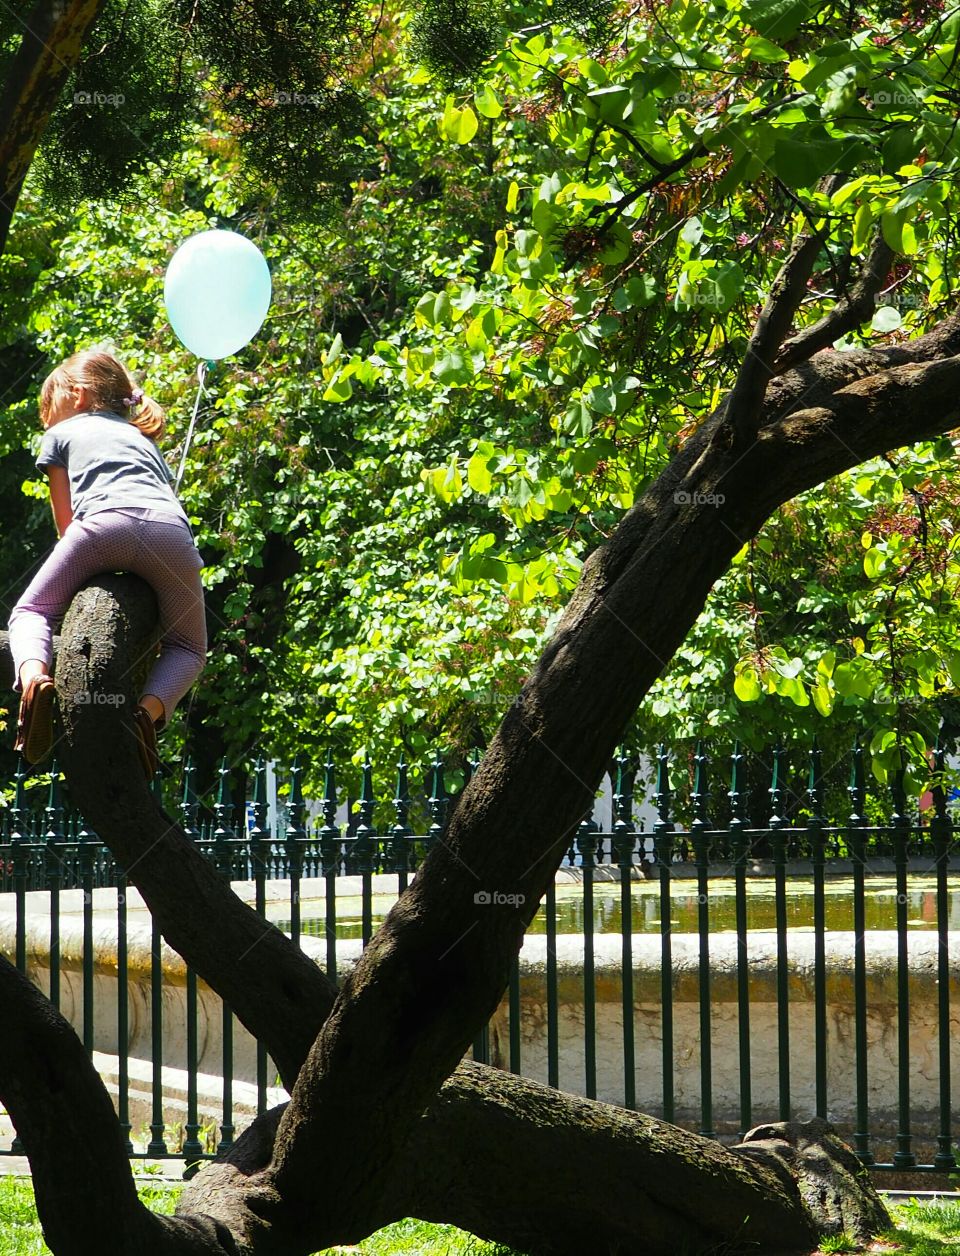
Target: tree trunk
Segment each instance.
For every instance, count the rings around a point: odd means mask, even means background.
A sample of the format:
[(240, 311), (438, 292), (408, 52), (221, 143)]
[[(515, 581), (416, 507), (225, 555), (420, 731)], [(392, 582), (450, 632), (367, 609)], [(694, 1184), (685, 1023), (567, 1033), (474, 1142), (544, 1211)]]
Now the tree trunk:
[[(533, 1251), (570, 1251), (573, 1231), (599, 1252), (659, 1251), (672, 1224), (697, 1247), (717, 1242), (803, 1245), (820, 1228), (866, 1231), (886, 1222), (882, 1208), (845, 1153), (816, 1124), (765, 1128), (737, 1153), (640, 1116), (457, 1063), (500, 999), (525, 929), (590, 799), (626, 721), (681, 640), (731, 557), (781, 502), (867, 457), (952, 429), (960, 420), (960, 323), (955, 315), (928, 336), (888, 351), (822, 355), (768, 387), (755, 435), (744, 446), (743, 429), (724, 404), (704, 423), (602, 549), (593, 555), (551, 643), (509, 712), (439, 843), (366, 950), (324, 1019), (333, 992), (290, 942), (235, 901), (224, 883), (186, 852), (183, 837), (150, 797), (139, 772), (125, 703), (117, 709), (73, 701), (80, 690), (130, 693), (123, 672), (142, 659), (148, 621), (106, 610), (107, 587), (80, 595), (65, 625), (57, 672), (65, 728), (64, 765), (75, 797), (154, 909), (164, 935), (264, 1038), (287, 1079), (296, 1076), (291, 1103), (276, 1121), (269, 1163), (253, 1172), (233, 1169), (229, 1189), (207, 1184), (206, 1218), (163, 1223), (167, 1251), (303, 1252), (358, 1238), (394, 1215), (413, 1213), (460, 1222)], [(582, 1183), (596, 1162), (641, 1204), (632, 1220)], [(547, 1166), (522, 1205), (517, 1188), (533, 1157)], [(91, 1250), (87, 1238), (66, 1231), (58, 1256)], [(478, 901), (478, 890), (516, 896), (513, 903)], [(825, 1162), (834, 1164), (832, 1183), (817, 1179)], [(99, 1138), (94, 1156), (117, 1154)], [(569, 1219), (571, 1191), (578, 1190), (575, 1219)]]
[(0, 256), (4, 251), (12, 219), (26, 175), (68, 77), (79, 58), (85, 38), (103, 4), (103, 0), (40, 0), (23, 21), (24, 30), (21, 44), (10, 65), (0, 99), (0, 115), (4, 126), (0, 133)]
[[(126, 874), (142, 894), (167, 942), (227, 998), (242, 1021), (249, 1025), (266, 999), (284, 1032), (270, 1035), (270, 1051), (286, 1087), (292, 1086), (319, 1023), (310, 1001), (320, 971), (285, 936), (232, 893), (216, 870), (157, 803), (144, 781), (131, 720), (140, 685), (155, 650), (156, 603), (151, 589), (136, 576), (103, 576), (77, 594), (64, 621), (55, 675), (64, 735), (57, 748), (73, 799), (90, 827), (108, 844)], [(76, 700), (93, 693), (112, 694), (111, 705)]]

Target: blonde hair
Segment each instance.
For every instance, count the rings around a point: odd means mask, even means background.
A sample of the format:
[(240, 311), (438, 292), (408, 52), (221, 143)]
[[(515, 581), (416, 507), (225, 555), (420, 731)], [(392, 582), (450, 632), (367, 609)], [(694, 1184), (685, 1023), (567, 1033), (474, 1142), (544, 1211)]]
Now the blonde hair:
[(137, 401), (131, 403), (139, 389), (127, 369), (110, 353), (99, 349), (91, 349), (72, 355), (53, 370), (44, 381), (40, 394), (40, 416), (43, 427), (48, 427), (58, 397), (71, 394), (76, 387), (86, 390), (89, 410), (111, 410), (137, 427), (152, 440), (157, 441), (165, 430), (165, 412), (153, 398), (144, 395)]

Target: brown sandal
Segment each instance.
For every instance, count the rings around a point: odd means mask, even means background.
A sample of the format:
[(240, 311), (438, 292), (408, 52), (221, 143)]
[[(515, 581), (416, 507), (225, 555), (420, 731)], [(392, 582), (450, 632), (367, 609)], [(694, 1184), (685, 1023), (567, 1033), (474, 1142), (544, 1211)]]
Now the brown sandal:
[(138, 705), (134, 712), (134, 726), (137, 737), (138, 749), (141, 761), (147, 781), (152, 782), (159, 766), (155, 724), (148, 711), (142, 706)]
[(53, 742), (53, 710), (55, 691), (54, 681), (47, 674), (31, 677), (22, 693), (18, 717), (17, 737), (14, 748), (30, 764), (39, 763), (49, 755)]

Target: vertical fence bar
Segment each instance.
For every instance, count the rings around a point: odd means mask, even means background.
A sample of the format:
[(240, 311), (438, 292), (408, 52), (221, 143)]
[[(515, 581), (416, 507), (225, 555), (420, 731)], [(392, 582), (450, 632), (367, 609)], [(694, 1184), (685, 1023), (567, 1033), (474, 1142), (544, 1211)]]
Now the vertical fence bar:
[[(215, 826), (213, 834), (215, 861), (219, 872), (229, 885), (231, 876), (232, 844), (236, 836), (231, 817), (232, 805), (228, 765), (224, 757), (219, 770), (219, 785), (214, 811)], [(223, 1153), (232, 1146), (234, 1130), (233, 1115), (233, 1014), (226, 1002), (222, 1002), (222, 1113), (218, 1153)]]
[(827, 1014), (825, 941), (826, 926), (825, 911), (825, 841), (823, 809), (822, 765), (820, 748), (815, 738), (809, 754), (809, 767), (807, 796), (810, 815), (807, 824), (811, 851), (813, 874), (814, 956), (814, 1025), (815, 1047), (815, 1112), (816, 1116), (827, 1119)]
[[(23, 806), (24, 800), (24, 786), (27, 770), (23, 757), (18, 755), (15, 777), (14, 799), (10, 819), (10, 852), (15, 904), (15, 964), (19, 972), (26, 973), (26, 891), (28, 872), (28, 857), (24, 840), (26, 823)], [(10, 1149), (13, 1155), (24, 1155), (24, 1149), (19, 1136), (15, 1132)]]
[(187, 1023), (187, 1106), (182, 1153), (185, 1165), (184, 1179), (194, 1176), (199, 1166), (197, 1162), (203, 1157), (204, 1149), (199, 1139), (200, 1127), (198, 1108), (197, 1077), (198, 1067), (198, 1023), (197, 1006), (198, 998), (197, 975), (192, 966), (187, 966), (185, 991)]
[(164, 1139), (163, 1089), (162, 1078), (163, 1048), (163, 997), (162, 938), (157, 924), (151, 920), (151, 1080), (152, 1114), (150, 1126), (151, 1137), (147, 1147), (147, 1155), (154, 1157), (163, 1157), (167, 1155), (168, 1149)]
[(444, 765), (440, 753), (436, 751), (430, 769), (430, 793), (428, 799), (428, 809), (431, 820), (427, 835), (427, 851), (442, 837), (445, 828), (449, 800), (446, 792), (444, 776)]
[(551, 878), (545, 898), (546, 934), (547, 1037), (547, 1051), (548, 1085), (559, 1089), (559, 1026), (557, 953), (556, 949), (557, 927), (556, 880)]
[(58, 766), (55, 760), (52, 764), (47, 806), (45, 810), (46, 826), (44, 849), (45, 881), (49, 892), (50, 912), (49, 940), (50, 958), (50, 982), (49, 999), (58, 1011), (60, 1007), (61, 985), (60, 906), (60, 892), (62, 876), (64, 836), (62, 829), (63, 814)]
[(409, 849), (412, 832), (409, 823), (409, 811), (411, 803), (408, 779), (408, 766), (402, 754), (397, 769), (396, 784), (392, 805), (395, 817), (395, 821), (390, 831), (391, 841), (391, 867), (398, 877), (398, 893), (402, 894), (408, 886), (409, 868)]
[(132, 1154), (131, 1125), (129, 1114), (129, 990), (127, 919), (127, 896), (128, 890), (125, 871), (117, 866), (116, 874), (117, 958), (117, 1046), (118, 1068), (118, 1119), (128, 1154)]
[(584, 957), (583, 968), (585, 1093), (587, 1098), (596, 1098), (596, 996), (594, 940), (594, 872), (599, 826), (592, 819), (592, 808), (581, 822), (577, 832), (576, 844), (581, 860), (583, 898), (583, 925)]
[(24, 784), (26, 769), (22, 756), (18, 756), (15, 778), (14, 803), (11, 812), (11, 828), (10, 835), (12, 872), (15, 906), (15, 965), (22, 974), (26, 971), (26, 891), (28, 870), (24, 836)]
[(222, 1033), (223, 1086), (222, 1113), (220, 1128), (220, 1137), (217, 1147), (217, 1153), (222, 1154), (232, 1146), (234, 1141), (233, 1100), (233, 1018), (231, 1010), (225, 1002), (223, 1006)]
[(319, 832), (324, 886), (326, 965), (328, 978), (335, 984), (337, 980), (336, 927), (336, 886), (341, 857), (341, 833), (336, 824), (337, 792), (334, 764), (329, 752), (325, 763), (323, 791), (321, 803), (323, 822)]
[(786, 884), (786, 836), (784, 828), (783, 748), (779, 741), (773, 752), (771, 784), (769, 789), (771, 809), (769, 824), (774, 858), (777, 955), (776, 965), (777, 977), (778, 1070), (779, 1115), (782, 1121), (790, 1120), (791, 1102), (789, 1008), (789, 964), (787, 934)]
[[(187, 964), (185, 990), (186, 1012), (187, 1105), (182, 1153), (185, 1161), (184, 1178), (192, 1177), (197, 1172), (196, 1165), (203, 1154), (203, 1147), (199, 1140), (200, 1124), (199, 1120), (197, 1076), (198, 1066), (198, 1001), (197, 976), (192, 967)], [(188, 840), (196, 844), (200, 835), (197, 826), (198, 802), (193, 783), (195, 768), (189, 757), (184, 768), (182, 799), (179, 805), (184, 833)]]
[(671, 937), (671, 871), (673, 852), (672, 843), (674, 826), (670, 818), (671, 793), (669, 779), (669, 762), (665, 747), (661, 744), (658, 749), (655, 801), (658, 818), (654, 825), (654, 851), (659, 874), (661, 955), (661, 1057), (663, 1108), (663, 1118), (671, 1123), (674, 1119), (673, 998), (672, 946)]
[(622, 1019), (623, 1027), (624, 1107), (636, 1108), (635, 1041), (633, 980), (632, 905), (632, 874), (636, 837), (632, 819), (633, 796), (629, 773), (630, 761), (621, 749), (615, 759), (616, 775), (613, 799), (614, 821), (612, 826), (613, 844), (620, 873), (622, 946), (621, 953)]
[(854, 1149), (863, 1165), (868, 1166), (875, 1162), (870, 1148), (867, 1039), (866, 972), (864, 875), (865, 869), (865, 793), (863, 759), (863, 749), (858, 734), (852, 754), (849, 794), (851, 806), (847, 830), (852, 859), (854, 890), (854, 992), (856, 1104), (857, 1128), (853, 1136)]
[(707, 774), (708, 759), (701, 741), (697, 741), (694, 759), (694, 780), (691, 798), (693, 817), (691, 823), (691, 838), (696, 859), (698, 894), (700, 1053), (701, 1109), (701, 1135), (714, 1139), (712, 1105), (712, 1042), (711, 987), (709, 932), (709, 841), (707, 834), (710, 826), (707, 814), (708, 789)]
[[(163, 940), (159, 929), (151, 915), (151, 1092), (152, 1098), (151, 1139), (147, 1149), (148, 1155), (165, 1156), (169, 1154), (169, 1148), (165, 1140), (165, 1127), (163, 1075), (164, 1052), (163, 1045), (163, 1027), (164, 1023), (163, 1004), (164, 977), (163, 970)], [(162, 806), (162, 782), (159, 774), (155, 774), (150, 783), (150, 790), (158, 804)]]
[[(512, 1073), (519, 1075), (521, 1071), (521, 1010), (519, 954), (515, 954), (511, 959), (508, 982), (508, 1023), (509, 1045), (509, 1068)], [(497, 894), (497, 887), (492, 887), (491, 894)]]
[[(255, 910), (262, 919), (266, 919), (266, 853), (269, 849), (270, 839), (267, 817), (267, 794), (266, 765), (262, 757), (258, 757), (254, 766), (254, 789), (251, 810), (251, 822), (248, 834), (248, 840), (253, 870), (255, 893)], [(256, 1045), (257, 1114), (261, 1115), (267, 1108), (267, 1051), (264, 1043), (258, 1039)]]
[(93, 916), (94, 862), (97, 844), (97, 837), (88, 831), (84, 822), (77, 836), (80, 877), (83, 898), (82, 921), (82, 988), (83, 1046), (91, 1057), (94, 1049), (94, 961)]
[(730, 817), (729, 826), (734, 854), (735, 910), (737, 941), (737, 982), (740, 1106), (740, 1139), (752, 1128), (752, 1100), (748, 936), (746, 889), (746, 861), (749, 848), (744, 817), (742, 813), (743, 801), (741, 786), (742, 755), (738, 741), (735, 741), (731, 758), (730, 788), (728, 794), (730, 801)]
[(906, 814), (907, 805), (903, 781), (903, 770), (896, 773), (892, 784), (893, 812), (892, 819), (895, 869), (896, 874), (897, 982), (898, 1000), (897, 1017), (898, 1065), (898, 1121), (897, 1146), (892, 1162), (896, 1168), (914, 1168), (917, 1162), (912, 1146), (910, 1103), (910, 1003), (909, 980), (907, 868), (908, 846), (912, 823)]
[(519, 1075), (521, 1071), (521, 1012), (519, 958), (516, 954), (511, 961), (509, 973), (508, 990), (509, 1057), (509, 1070), (513, 1073)]
[(363, 764), (357, 823), (352, 848), (355, 865), (361, 876), (361, 929), (362, 943), (365, 948), (372, 935), (372, 876), (376, 863), (376, 831), (373, 824), (374, 801), (372, 778), (372, 765), (367, 755)]
[(933, 791), (934, 811), (930, 826), (936, 861), (936, 879), (938, 952), (937, 956), (938, 992), (939, 1126), (934, 1164), (935, 1169), (942, 1172), (954, 1172), (956, 1167), (952, 1138), (949, 928), (948, 865), (952, 842), (952, 825), (947, 810), (944, 783), (944, 751), (938, 740), (934, 760), (936, 777)]
[(300, 908), (300, 892), (302, 868), (302, 855), (306, 834), (303, 826), (304, 804), (302, 785), (302, 769), (299, 754), (294, 757), (290, 775), (290, 795), (287, 807), (287, 822), (285, 840), (290, 886), (290, 921), (291, 939), (299, 948), (301, 927)]
[[(479, 1030), (474, 1040), (472, 1051), (475, 1062), (490, 1063), (490, 1026), (488, 1021)], [(479, 752), (474, 750), (466, 760), (465, 765), (463, 788), (465, 790), (476, 771), (480, 763)], [(406, 765), (401, 761), (400, 767), (403, 772), (403, 796), (407, 793), (406, 774)], [(406, 870), (404, 870), (401, 885), (401, 892), (406, 888), (407, 880)], [(400, 778), (398, 773), (398, 800), (401, 794)], [(407, 810), (403, 811), (403, 823), (406, 824)], [(409, 831), (404, 839), (409, 846)], [(547, 962), (549, 967), (549, 957)]]

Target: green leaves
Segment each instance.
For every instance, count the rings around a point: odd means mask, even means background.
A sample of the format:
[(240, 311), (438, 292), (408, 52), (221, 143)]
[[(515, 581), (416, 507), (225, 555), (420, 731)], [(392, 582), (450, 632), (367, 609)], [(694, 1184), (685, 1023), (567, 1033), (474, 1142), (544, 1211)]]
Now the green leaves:
[(910, 213), (909, 207), (895, 211), (884, 211), (880, 216), (881, 229), (884, 240), (894, 252), (910, 255), (917, 251), (917, 236), (909, 219)]
[[(881, 728), (874, 734), (869, 743), (872, 773), (881, 784), (887, 784), (892, 775), (906, 769), (914, 780), (918, 781), (927, 775), (926, 740), (918, 730), (903, 732), (895, 728)], [(912, 782), (908, 779), (905, 783), (909, 789)]]
[(628, 374), (593, 386), (584, 396), (583, 401), (595, 413), (603, 415), (614, 415), (625, 412), (636, 400), (636, 392), (640, 387), (640, 380), (636, 377)]
[(752, 663), (738, 663), (735, 673), (733, 686), (736, 697), (742, 702), (747, 703), (759, 700), (763, 692), (758, 671)]
[(416, 303), (415, 314), (426, 324), (435, 327), (450, 321), (452, 305), (449, 294), (444, 291), (439, 293), (427, 293)]
[(791, 60), (788, 52), (777, 44), (762, 36), (753, 35), (744, 40), (744, 53), (747, 59), (767, 63), (773, 63)]
[(621, 83), (597, 88), (587, 94), (584, 104), (584, 110), (587, 116), (605, 122), (619, 124), (623, 122), (632, 105), (632, 97), (629, 85)]
[(332, 377), (322, 396), (323, 401), (338, 402), (346, 402), (353, 394), (353, 388), (351, 380), (348, 376), (342, 373), (338, 373)]
[(473, 369), (471, 357), (454, 347), (441, 355), (432, 368), (432, 374), (442, 384), (452, 385), (469, 383), (473, 377)]
[(864, 556), (863, 565), (865, 574), (871, 579), (878, 579), (886, 569), (887, 563), (887, 555), (879, 548), (870, 548)]
[(706, 308), (713, 311), (721, 312), (731, 307), (741, 295), (745, 287), (745, 275), (739, 263), (731, 260), (721, 262), (710, 259), (691, 261), (679, 274), (674, 300), (675, 309)]
[(471, 456), (468, 465), (468, 483), (471, 489), (478, 494), (485, 495), (489, 493), (492, 485), (492, 479), (489, 469), (489, 457), (478, 452)]
[[(491, 733), (589, 554), (729, 389), (756, 315), (809, 208), (830, 231), (798, 317), (798, 330), (824, 316), (839, 300), (838, 263), (852, 249), (856, 266), (879, 229), (898, 254), (885, 299), (845, 341), (852, 346), (922, 325), (933, 306), (948, 308), (955, 283), (948, 252), (957, 207), (950, 16), (929, 49), (899, 14), (858, 11), (867, 20), (849, 39), (813, 6), (788, 0), (745, 0), (745, 4), (663, 6), (656, 23), (631, 24), (616, 49), (554, 19), (506, 43), (455, 95), (385, 47), (367, 129), (342, 136), (363, 169), (348, 206), (332, 196), (325, 224), (298, 230), (298, 250), (273, 225), (271, 187), (260, 202), (239, 184), (229, 135), (185, 153), (186, 182), (170, 172), (142, 189), (151, 214), (82, 210), (64, 241), (54, 240), (42, 210), (23, 228), (24, 261), (1, 276), (5, 326), (30, 329), (10, 350), (17, 360), (60, 354), (124, 325), (178, 427), (192, 387), (157, 315), (156, 289), (169, 240), (243, 213), (263, 239), (276, 277), (277, 305), (262, 345), (216, 381), (216, 401), (188, 469), (188, 504), (215, 559), (207, 576), (242, 617), (249, 572), (265, 562), (265, 537), (277, 534), (296, 552), (297, 574), (278, 579), (277, 601), (290, 617), (256, 656), (239, 626), (218, 654), (210, 682), (250, 730), (261, 725), (283, 753), (298, 711), (298, 739), (388, 745), (440, 736), (456, 747)], [(634, 722), (637, 740), (740, 731), (753, 740), (849, 739), (855, 723), (907, 732), (916, 712), (960, 689), (960, 614), (945, 591), (960, 586), (954, 452), (948, 441), (871, 463), (784, 507), (742, 551)], [(32, 418), (26, 398), (6, 425), (17, 448)], [(814, 190), (820, 175), (842, 170), (845, 185), (829, 200)], [(919, 543), (919, 501), (923, 502), (927, 549)]]
[(441, 501), (449, 503), (459, 498), (463, 490), (463, 483), (457, 458), (453, 457), (448, 465), (432, 471), (421, 471), (421, 479), (429, 491)]
[(478, 125), (477, 116), (468, 104), (459, 109), (455, 104), (455, 98), (451, 95), (446, 98), (445, 106), (439, 123), (441, 136), (449, 142), (461, 145), (469, 143), (477, 133)]
[(827, 77), (824, 84), (828, 89), (820, 108), (821, 117), (832, 118), (845, 115), (858, 100), (858, 69), (856, 65), (849, 64), (835, 71)]
[(488, 119), (498, 118), (503, 113), (503, 107), (493, 87), (488, 83), (484, 83), (475, 94), (474, 101), (477, 112)]
[(857, 656), (838, 665), (834, 674), (833, 681), (837, 694), (843, 698), (858, 697), (864, 699), (871, 699), (877, 690), (879, 679), (878, 670), (872, 661), (862, 656)]
[(752, 26), (768, 39), (777, 42), (788, 40), (794, 36), (803, 22), (811, 17), (810, 9), (806, 0), (746, 0), (740, 10), (743, 20)]
[(811, 188), (822, 175), (841, 168), (845, 157), (849, 153), (851, 145), (843, 140), (831, 138), (820, 127), (794, 128), (791, 133), (777, 136), (774, 149), (774, 163), (777, 175), (791, 188)]

